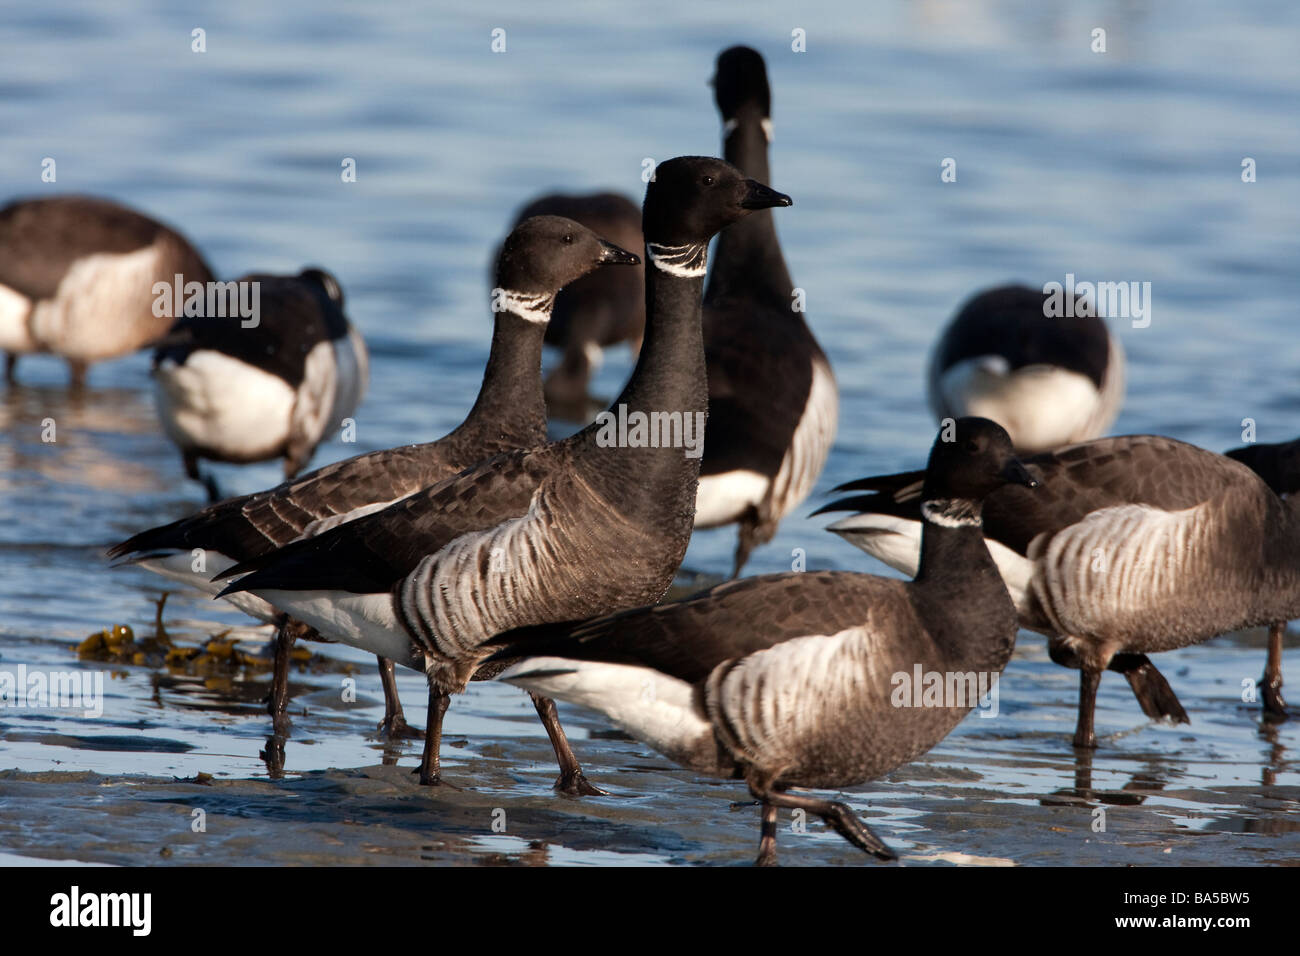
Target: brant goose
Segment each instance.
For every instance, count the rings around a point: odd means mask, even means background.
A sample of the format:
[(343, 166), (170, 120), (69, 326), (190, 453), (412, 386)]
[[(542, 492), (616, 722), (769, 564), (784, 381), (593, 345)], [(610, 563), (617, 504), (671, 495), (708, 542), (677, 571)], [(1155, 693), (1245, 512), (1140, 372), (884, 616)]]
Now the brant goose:
[[(1124, 672), (1147, 716), (1188, 720), (1165, 680), (1144, 655), (1198, 643), (1228, 631), (1295, 618), (1300, 612), (1300, 511), (1282, 501), (1250, 468), (1228, 458), (1166, 437), (1139, 435), (1095, 440), (1027, 458), (1026, 465), (1042, 482), (1043, 490), (1032, 497), (1009, 487), (990, 495), (984, 506), (984, 533), (1025, 627), (1047, 635), (1053, 661), (1082, 670), (1075, 747), (1095, 748), (1093, 717), (1097, 685), (1104, 668)], [(836, 490), (867, 490), (875, 493), (838, 501), (818, 511), (857, 511), (828, 528), (905, 574), (916, 568), (922, 507), (920, 471), (850, 482)]]
[[(177, 522), (140, 533), (109, 552), (215, 595), (222, 586), (211, 582), (212, 574), (378, 509), (448, 477), (484, 458), (502, 451), (539, 445), (546, 441), (546, 411), (542, 396), (540, 368), (543, 331), (555, 293), (566, 283), (606, 263), (635, 264), (638, 257), (602, 240), (576, 222), (556, 217), (537, 217), (521, 223), (507, 238), (497, 259), (494, 337), (479, 396), (462, 425), (435, 442), (373, 452), (329, 465), (268, 491), (227, 500)], [(279, 625), (270, 709), (279, 729), (284, 729), (289, 651), (297, 636), (316, 637), (315, 631), (280, 614), (268, 603), (244, 592), (230, 596), (231, 602), (256, 617)], [(392, 662), (380, 660), (387, 709), (381, 729), (393, 737), (409, 733), (397, 695)], [(206, 557), (196, 570), (193, 558), (197, 550)]]
[[(759, 213), (720, 234), (704, 300), (704, 331), (709, 392), (708, 432), (696, 506), (696, 528), (714, 528), (734, 523), (740, 526), (732, 576), (739, 576), (753, 547), (771, 540), (782, 518), (807, 497), (824, 465), (835, 435), (838, 411), (838, 389), (828, 361), (805, 322), (769, 211)], [(770, 96), (763, 57), (748, 47), (732, 47), (718, 56), (714, 85), (717, 104), (723, 118), (725, 158), (753, 178), (769, 183), (768, 143), (771, 137)]]
[(362, 336), (351, 327), (343, 311), (343, 292), (333, 275), (314, 267), (294, 276), (248, 275), (225, 285), (257, 314), (247, 317), (222, 303), (219, 317), (202, 314), (182, 316), (156, 347), (152, 361), (156, 404), (164, 430), (181, 451), (187, 476), (206, 485), (212, 503), (221, 498), (212, 475), (200, 476), (198, 459), (235, 463), (249, 463), (283, 457), (285, 478), (292, 478), (307, 464), (319, 444), (355, 412), (367, 385), (368, 355)]
[(137, 212), (107, 200), (76, 195), (14, 201), (0, 210), (0, 349), (6, 353), (6, 380), (13, 384), (18, 355), (46, 351), (67, 360), (73, 387), (83, 386), (89, 364), (118, 357), (151, 344), (168, 331), (173, 318), (155, 313), (154, 283), (209, 282), (214, 276), (201, 256), (178, 232)]
[[(591, 411), (587, 392), (590, 377), (600, 364), (602, 349), (627, 340), (635, 353), (640, 347), (645, 321), (644, 270), (639, 264), (633, 269), (599, 270), (565, 287), (557, 297), (544, 342), (562, 350), (561, 360), (546, 377), (543, 389), (550, 414), (577, 421), (588, 422)], [(516, 217), (516, 224), (526, 218), (539, 215), (564, 215), (624, 248), (638, 248), (642, 245), (641, 209), (624, 195), (606, 192), (586, 195), (549, 194), (528, 203)]]
[[(1294, 496), (1300, 489), (1300, 438), (1291, 442), (1268, 444), (1253, 444), (1226, 451), (1226, 455), (1244, 463), (1253, 470), (1280, 496)], [(1265, 671), (1261, 682), (1264, 713), (1268, 719), (1285, 720), (1289, 716), (1282, 693), (1281, 657), (1286, 625), (1285, 620), (1270, 623), (1268, 653)]]
[(251, 592), (336, 639), (427, 672), (430, 714), (420, 781), (438, 783), (441, 722), (451, 694), (462, 692), (488, 654), (487, 639), (513, 627), (590, 617), (657, 601), (669, 587), (690, 539), (707, 397), (701, 324), (701, 299), (710, 237), (755, 210), (790, 205), (792, 201), (716, 158), (682, 157), (661, 163), (647, 189), (643, 213), (647, 260), (645, 340), (630, 380), (610, 410), (572, 437), (531, 450), (500, 454), (381, 511), (222, 572), (221, 578), (243, 575), (223, 593)]
[[(775, 863), (776, 809), (795, 808), (817, 815), (854, 845), (884, 860), (895, 855), (845, 804), (787, 792), (789, 787), (842, 788), (877, 778), (929, 750), (956, 726), (996, 679), (1012, 655), (1017, 627), (1016, 613), (979, 530), (982, 498), (1007, 483), (1034, 486), (1002, 427), (984, 419), (959, 420), (954, 441), (936, 440), (924, 479), (922, 560), (914, 582), (833, 571), (773, 574), (734, 581), (674, 603), (638, 609), (584, 623), (525, 629), (495, 637), (504, 657), (523, 657), (499, 676), (528, 690), (602, 711), (625, 730), (695, 773), (743, 778), (762, 808), (759, 864)], [(939, 675), (940, 686), (955, 694), (901, 693), (902, 684), (923, 673)]]
[(1117, 338), (1110, 334), (1102, 318), (1076, 313), (1092, 309), (1076, 308), (1074, 316), (1048, 317), (1045, 293), (1013, 285), (986, 290), (967, 301), (942, 334), (932, 354), (928, 375), (930, 407), (937, 420), (977, 414), (1002, 423), (1022, 453), (1040, 452), (1101, 436), (1117, 417), (1124, 394), (1124, 354)]

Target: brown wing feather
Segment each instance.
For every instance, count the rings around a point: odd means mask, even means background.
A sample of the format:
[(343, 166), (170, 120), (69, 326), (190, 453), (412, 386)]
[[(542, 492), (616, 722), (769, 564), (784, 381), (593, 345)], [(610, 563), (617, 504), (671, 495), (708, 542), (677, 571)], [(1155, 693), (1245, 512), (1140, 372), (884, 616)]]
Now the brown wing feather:
[(693, 684), (704, 679), (718, 663), (746, 656), (798, 637), (832, 633), (856, 626), (867, 620), (872, 607), (884, 601), (896, 601), (903, 597), (903, 582), (847, 572), (822, 571), (767, 575), (730, 582), (678, 601), (611, 615), (588, 622), (521, 629), (500, 635), (491, 642), (504, 648), (499, 657), (555, 655), (579, 659), (646, 665)]

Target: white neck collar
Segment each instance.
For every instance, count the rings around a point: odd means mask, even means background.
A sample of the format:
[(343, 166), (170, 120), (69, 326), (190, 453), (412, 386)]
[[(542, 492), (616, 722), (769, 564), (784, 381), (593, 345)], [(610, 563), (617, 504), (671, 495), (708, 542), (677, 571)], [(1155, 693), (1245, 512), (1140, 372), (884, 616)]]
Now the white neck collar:
[(527, 321), (544, 325), (549, 322), (555, 298), (555, 294), (545, 293), (524, 293), (501, 289), (495, 289), (493, 295), (493, 312), (507, 311), (519, 316)]
[(923, 519), (932, 524), (947, 528), (970, 527), (979, 527), (982, 523), (979, 503), (969, 499), (934, 499), (921, 502), (920, 508)]
[[(770, 145), (773, 139), (773, 126), (770, 118), (764, 117), (760, 122), (761, 128), (766, 140)], [(724, 122), (724, 138), (729, 137), (735, 130), (738, 126), (738, 120), (734, 117)]]
[(672, 246), (654, 243), (647, 243), (647, 254), (654, 266), (667, 274), (680, 278), (696, 278), (704, 276), (707, 271), (707, 243)]

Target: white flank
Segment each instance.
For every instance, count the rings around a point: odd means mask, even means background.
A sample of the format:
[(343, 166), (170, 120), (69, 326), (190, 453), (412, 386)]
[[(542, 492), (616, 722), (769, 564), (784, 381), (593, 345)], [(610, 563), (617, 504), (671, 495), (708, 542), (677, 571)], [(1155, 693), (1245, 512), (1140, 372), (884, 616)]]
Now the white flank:
[(345, 418), (352, 416), (358, 407), (368, 386), (369, 370), (368, 352), (363, 338), (355, 328), (349, 328), (348, 335), (333, 341), (333, 347), (336, 371), (336, 381), (334, 401), (330, 417), (330, 429), (337, 429)]
[[(193, 569), (195, 558), (191, 551), (179, 551), (138, 562), (139, 566), (165, 577), (195, 588), (200, 591), (214, 597), (230, 582), (226, 580), (215, 582), (211, 579), (237, 563), (225, 555), (208, 550), (203, 553), (203, 571), (197, 572)], [(240, 592), (226, 596), (226, 600), (243, 612), (266, 623), (273, 623), (276, 616), (276, 610), (265, 601), (250, 593)]]
[(956, 363), (931, 384), (931, 404), (937, 418), (975, 416), (988, 418), (1001, 424), (1008, 432), (1018, 450), (1027, 453), (1050, 450), (1066, 444), (1098, 437), (1110, 423), (1105, 417), (1106, 404), (1102, 395), (1087, 376), (1053, 366), (1043, 365), (1027, 366), (1010, 372), (1002, 356), (984, 356)]
[(756, 472), (745, 469), (700, 477), (696, 497), (695, 527), (710, 528), (735, 522), (751, 507), (756, 508), (766, 497), (771, 482), (768, 477)]
[[(691, 684), (646, 667), (545, 657), (526, 659), (504, 671), (498, 678), (544, 696), (562, 700), (604, 713), (618, 726), (664, 755), (690, 763), (692, 754), (707, 750), (713, 736), (712, 725), (695, 709)], [(560, 672), (536, 677), (546, 671)]]
[[(911, 578), (915, 577), (919, 569), (922, 522), (883, 514), (857, 514), (838, 520), (827, 528), (863, 551)], [(1028, 592), (1035, 568), (1034, 562), (1001, 544), (986, 537), (985, 542), (1018, 611), (1025, 612)]]
[(915, 577), (919, 570), (921, 522), (891, 515), (866, 513), (853, 515), (840, 519), (828, 526), (827, 530), (832, 531), (863, 551), (911, 578)]
[(1189, 615), (1218, 582), (1183, 573), (1185, 567), (1215, 552), (1210, 507), (1203, 505), (1172, 512), (1144, 505), (1131, 504), (1096, 510), (1043, 543), (1037, 540), (1031, 552), (1039, 572), (1032, 581), (1034, 591), (1058, 632), (1085, 639), (1151, 627), (1174, 608)]
[(539, 487), (526, 513), (485, 530), (463, 534), (432, 555), (426, 556), (401, 583), (399, 594), (405, 619), (420, 631), (410, 636), (435, 658), (456, 662), (477, 656), (479, 647), (493, 635), (517, 625), (524, 610), (549, 589), (568, 586), (567, 572), (579, 559), (578, 554), (558, 554), (550, 533), (550, 515)]
[(28, 328), (28, 318), (31, 302), (27, 297), (5, 285), (0, 284), (0, 350), (15, 353), (27, 353), (36, 351), (38, 347)]
[(289, 591), (269, 589), (255, 592), (257, 596), (289, 615), (315, 628), (330, 637), (376, 655), (400, 661), (408, 660), (412, 649), (410, 638), (397, 620), (390, 594), (357, 594), (350, 592), (317, 590)]
[(139, 566), (159, 575), (185, 584), (211, 595), (215, 595), (224, 587), (226, 582), (213, 582), (211, 578), (232, 566), (235, 562), (226, 556), (212, 551), (205, 551), (202, 557), (204, 571), (194, 571), (195, 556), (189, 551), (175, 551), (165, 555), (151, 558), (138, 562)]
[(998, 542), (986, 538), (985, 542), (1002, 578), (1014, 605), (1019, 613), (1027, 613), (1030, 584), (1036, 566), (1034, 562)]
[[(204, 571), (194, 571), (195, 556), (192, 551), (176, 551), (137, 562), (139, 567), (195, 588), (214, 597), (233, 579), (211, 580), (235, 564), (234, 560), (221, 553), (204, 549), (202, 558)], [(306, 526), (295, 541), (313, 537), (332, 528), (389, 506), (394, 501), (383, 501), (364, 506), (345, 513), (318, 520)], [(279, 612), (267, 601), (250, 592), (235, 592), (223, 598), (240, 610), (264, 622), (273, 623)]]
[(706, 683), (706, 702), (713, 724), (733, 730), (737, 738), (721, 737), (741, 758), (761, 766), (782, 766), (796, 761), (803, 743), (837, 724), (847, 705), (868, 695), (886, 699), (890, 691), (890, 674), (879, 672), (876, 665), (889, 656), (878, 654), (879, 634), (868, 627), (854, 627), (829, 635), (813, 635), (792, 639), (747, 656), (731, 667), (727, 661), (715, 668)]
[(758, 508), (771, 492), (771, 513), (774, 520), (779, 521), (808, 497), (823, 468), (836, 433), (838, 416), (838, 391), (833, 374), (823, 361), (813, 363), (812, 381), (802, 414), (792, 437), (791, 444), (774, 479), (750, 470), (738, 470), (701, 477), (697, 488), (695, 527), (710, 528), (735, 522), (749, 509)]
[(814, 360), (812, 381), (804, 409), (794, 433), (790, 447), (773, 482), (772, 515), (778, 521), (804, 501), (811, 492), (825, 464), (836, 434), (838, 419), (838, 389), (832, 372), (822, 359)]
[(167, 358), (154, 370), (155, 394), (160, 418), (167, 435), (182, 448), (202, 447), (238, 459), (255, 460), (277, 456), (288, 436), (290, 414), (294, 407), (294, 393), (283, 379), (212, 349), (191, 352), (182, 366)]
[(314, 448), (333, 424), (334, 411), (340, 383), (335, 348), (333, 342), (325, 341), (315, 345), (306, 356), (303, 379), (298, 387), (288, 430), (308, 449)]
[(151, 291), (159, 266), (160, 251), (155, 244), (124, 254), (97, 253), (76, 260), (64, 275), (53, 298), (37, 302), (32, 312), (31, 334), (40, 347), (66, 358), (92, 361), (118, 356), (149, 343), (171, 323), (170, 318), (152, 316), (153, 295)]

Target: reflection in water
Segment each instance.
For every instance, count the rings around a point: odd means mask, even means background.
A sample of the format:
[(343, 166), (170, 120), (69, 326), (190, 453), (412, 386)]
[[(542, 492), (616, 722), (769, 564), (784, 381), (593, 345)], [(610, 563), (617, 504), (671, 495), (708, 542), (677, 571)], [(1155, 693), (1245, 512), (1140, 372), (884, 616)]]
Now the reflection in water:
[(1265, 761), (1262, 765), (1260, 778), (1262, 786), (1271, 787), (1276, 786), (1278, 769), (1285, 766), (1285, 759), (1286, 749), (1279, 731), (1280, 722), (1266, 717), (1259, 721), (1259, 735), (1269, 743)]
[(152, 436), (159, 429), (150, 395), (133, 389), (99, 387), (77, 391), (44, 386), (8, 386), (0, 403), (0, 430), (6, 439), (0, 444), (0, 494), (31, 490), (34, 476), (63, 489), (63, 494), (72, 500), (66, 489), (98, 489), (120, 494), (143, 494), (165, 492), (168, 483), (151, 465), (131, 458), (134, 445), (123, 436)]
[(286, 737), (281, 734), (272, 733), (266, 740), (265, 747), (259, 752), (259, 756), (265, 763), (269, 777), (273, 779), (282, 779), (284, 775), (285, 757), (285, 747)]
[(1062, 806), (1093, 803), (1121, 806), (1135, 806), (1143, 803), (1152, 795), (1165, 789), (1170, 770), (1152, 761), (1145, 769), (1132, 772), (1130, 779), (1118, 790), (1096, 790), (1092, 783), (1094, 751), (1084, 748), (1074, 748), (1074, 784), (1072, 788), (1057, 790), (1039, 801), (1044, 806)]

